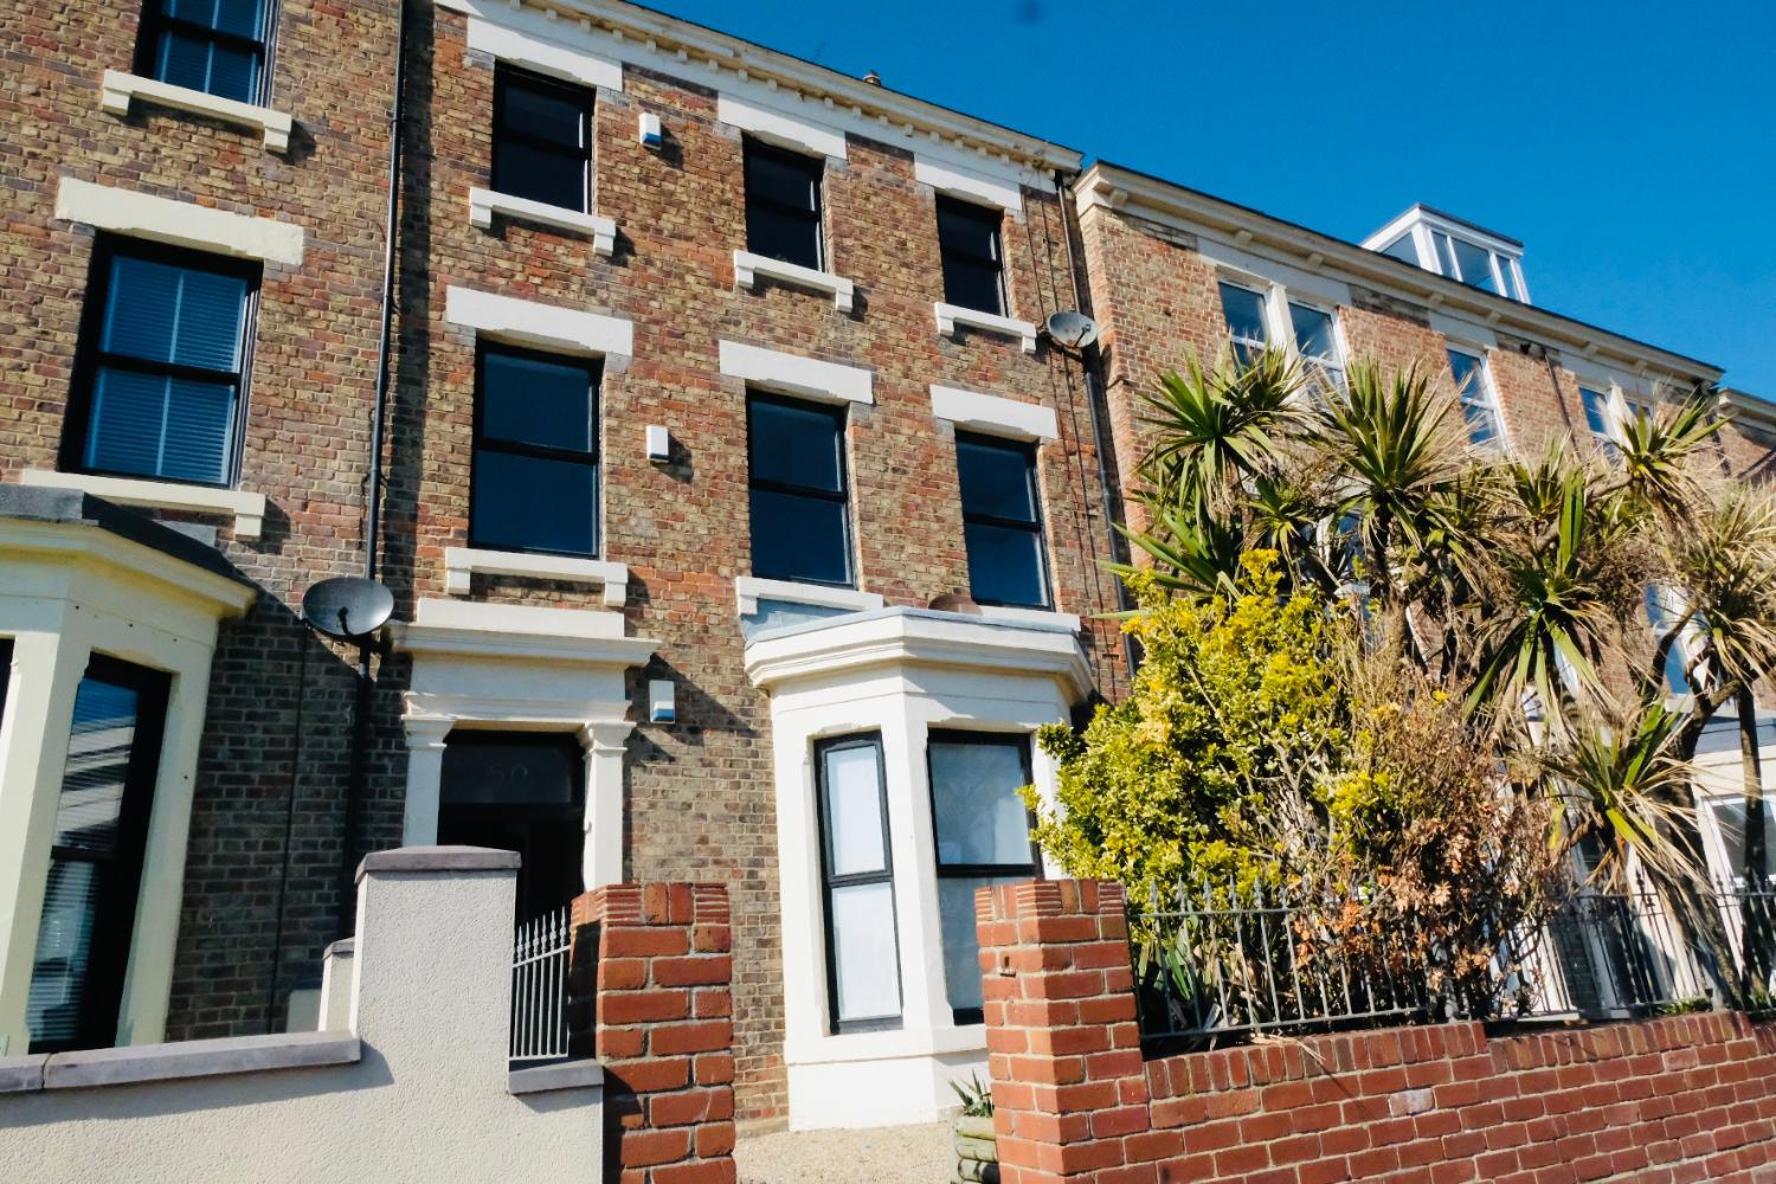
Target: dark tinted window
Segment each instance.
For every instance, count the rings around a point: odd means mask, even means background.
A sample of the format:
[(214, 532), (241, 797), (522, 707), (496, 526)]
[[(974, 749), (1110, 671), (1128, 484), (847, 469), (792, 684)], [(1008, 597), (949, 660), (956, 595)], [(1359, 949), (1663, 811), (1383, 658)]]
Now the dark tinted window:
[(111, 1046), (116, 1038), (164, 723), (167, 676), (94, 655), (77, 690), (59, 795), (26, 1009), (32, 1052)]
[(476, 546), (575, 555), (597, 555), (599, 542), (598, 521), (599, 473), (597, 402), (600, 372), (597, 362), (484, 344), (478, 355), (476, 435), (471, 494), (471, 540)]
[(759, 577), (845, 585), (851, 585), (849, 518), (843, 447), (844, 411), (755, 393), (749, 401), (749, 449), (752, 573)]
[(593, 91), (545, 79), (502, 65), (496, 69), (493, 141), (492, 186), (498, 192), (580, 212), (587, 212)]
[(1005, 312), (1000, 230), (1003, 216), (1000, 211), (941, 196), (937, 200), (937, 217), (946, 303), (999, 315)]
[(250, 306), (258, 269), (200, 254), (102, 239), (94, 259), (64, 462), (70, 469), (218, 485), (232, 480), (244, 371)]
[(1049, 608), (1042, 527), (1035, 481), (1035, 457), (1032, 445), (958, 433), (957, 454), (972, 597), (982, 604)]
[(517, 851), (522, 861), (517, 876), (517, 916), (522, 921), (567, 904), (581, 889), (581, 866), (584, 843), (584, 754), (572, 733), (532, 734), (457, 730), (448, 736), (443, 764), (437, 842), (447, 845), (463, 844)]
[(243, 102), (260, 103), (264, 96), (264, 65), (270, 0), (147, 0), (144, 6), (138, 50), (137, 71), (162, 81)]
[(941, 929), (948, 999), (957, 1023), (981, 1023), (982, 991), (973, 899), (978, 888), (1035, 877), (1035, 856), (1029, 836), (1029, 814), (1017, 791), (1031, 782), (1027, 738), (1019, 736), (931, 731), (928, 759), (936, 849)]
[(825, 160), (776, 148), (748, 138), (744, 143), (744, 170), (748, 251), (820, 271), (824, 265), (821, 219), (821, 185)]
[(830, 1028), (836, 1032), (900, 1027), (901, 1000), (888, 817), (880, 736), (874, 735), (825, 740), (815, 747), (821, 836)]

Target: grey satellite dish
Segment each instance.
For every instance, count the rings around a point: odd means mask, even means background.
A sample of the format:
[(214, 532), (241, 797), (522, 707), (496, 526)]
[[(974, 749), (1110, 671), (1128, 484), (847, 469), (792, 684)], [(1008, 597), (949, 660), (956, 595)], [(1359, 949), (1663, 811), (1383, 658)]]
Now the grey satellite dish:
[(394, 609), (394, 600), (391, 592), (376, 580), (360, 577), (337, 577), (320, 581), (310, 586), (303, 597), (302, 605), (304, 621), (324, 635), (343, 640), (359, 640), (371, 634), (389, 619)]
[(1089, 317), (1077, 311), (1063, 310), (1050, 314), (1045, 326), (1047, 335), (1058, 344), (1069, 349), (1081, 349), (1096, 341), (1099, 333), (1098, 325)]

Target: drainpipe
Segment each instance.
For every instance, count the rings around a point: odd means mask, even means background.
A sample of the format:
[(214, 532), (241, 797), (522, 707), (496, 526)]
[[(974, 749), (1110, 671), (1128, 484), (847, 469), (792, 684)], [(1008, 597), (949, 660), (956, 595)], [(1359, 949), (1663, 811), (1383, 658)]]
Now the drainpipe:
[[(380, 509), (383, 485), (382, 458), (387, 404), (389, 396), (401, 170), (401, 141), (404, 124), (409, 0), (398, 0), (392, 105), (388, 120), (390, 143), (387, 176), (383, 287), (381, 304), (377, 369), (365, 488), (364, 537), (364, 576), (375, 580), (379, 565)], [(356, 906), (354, 886), (362, 800), (366, 792), (373, 684), (371, 666), (373, 646), (367, 637), (359, 646), (356, 693), (353, 710), (353, 733), (342, 842), (342, 868), (337, 931), (341, 937), (349, 935), (355, 926)]]
[[(1114, 561), (1123, 562), (1122, 540), (1116, 528), (1118, 521), (1106, 460), (1107, 444), (1098, 411), (1098, 397), (1107, 388), (1099, 384), (1099, 372), (1103, 364), (1102, 355), (1095, 342), (1079, 351), (1090, 425), (1092, 433), (1110, 557)], [(1058, 169), (1053, 172), (1053, 183), (1061, 205), (1064, 246), (1075, 309), (1085, 311), (1073, 247), (1073, 235), (1078, 226), (1072, 184)], [(1132, 639), (1126, 634), (1122, 634), (1126, 668), (1131, 678), (1135, 669), (1135, 657)], [(1119, 610), (1132, 608), (1125, 585), (1118, 577), (1114, 582)]]

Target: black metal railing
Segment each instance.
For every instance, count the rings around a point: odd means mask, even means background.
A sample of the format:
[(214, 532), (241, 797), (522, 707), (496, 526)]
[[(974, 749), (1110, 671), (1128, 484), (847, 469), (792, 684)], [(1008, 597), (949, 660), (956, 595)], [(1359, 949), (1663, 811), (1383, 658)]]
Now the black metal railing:
[(1372, 903), (1368, 892), (1337, 899), (1289, 897), (1259, 885), (1246, 889), (1203, 883), (1181, 886), (1168, 899), (1152, 899), (1130, 919), (1143, 1037), (1201, 1047), (1237, 1042), (1261, 1033), (1292, 1033), (1456, 1019), (1602, 1021), (1712, 1007), (1718, 980), (1734, 983), (1747, 1008), (1769, 1010), (1776, 957), (1776, 885), (1716, 884), (1695, 903), (1674, 907), (1644, 883), (1618, 893), (1577, 890), (1540, 925), (1526, 932), (1505, 933), (1478, 957), (1481, 970), (1452, 973), (1453, 956), (1401, 919), (1361, 920)]

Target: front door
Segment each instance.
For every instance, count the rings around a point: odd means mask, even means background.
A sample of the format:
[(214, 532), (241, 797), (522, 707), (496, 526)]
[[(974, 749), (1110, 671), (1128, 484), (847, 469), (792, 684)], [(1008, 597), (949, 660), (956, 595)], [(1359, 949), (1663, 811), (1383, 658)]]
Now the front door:
[(522, 858), (517, 881), (517, 919), (523, 921), (564, 905), (581, 891), (581, 861), (584, 838), (584, 762), (580, 746), (572, 734), (458, 731), (448, 736), (442, 774), (438, 843), (448, 845), (460, 844), (516, 851)]

